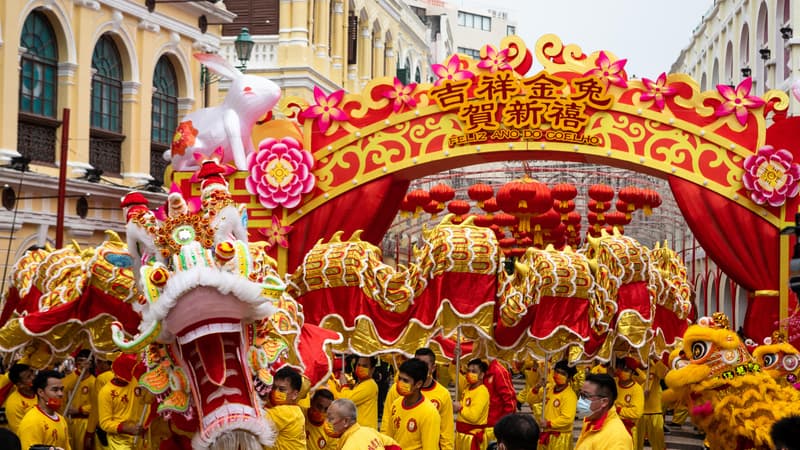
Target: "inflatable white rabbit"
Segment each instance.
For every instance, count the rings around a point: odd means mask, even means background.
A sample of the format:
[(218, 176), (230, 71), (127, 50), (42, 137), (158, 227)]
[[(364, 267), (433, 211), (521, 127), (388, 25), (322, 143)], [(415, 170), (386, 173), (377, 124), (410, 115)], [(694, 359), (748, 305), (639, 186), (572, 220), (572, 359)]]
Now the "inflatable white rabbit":
[(201, 109), (188, 114), (182, 120), (178, 128), (178, 133), (185, 133), (187, 129), (196, 136), (181, 147), (173, 142), (172, 150), (165, 153), (165, 159), (172, 161), (173, 169), (177, 171), (193, 170), (199, 167), (193, 154), (197, 152), (210, 156), (217, 147), (222, 147), (224, 151), (223, 163), (234, 162), (237, 170), (247, 170), (247, 155), (255, 151), (251, 138), (252, 126), (276, 105), (281, 95), (280, 88), (271, 80), (257, 76), (243, 74), (217, 54), (197, 53), (193, 56), (204, 64), (209, 70), (232, 81), (229, 91), (221, 105)]

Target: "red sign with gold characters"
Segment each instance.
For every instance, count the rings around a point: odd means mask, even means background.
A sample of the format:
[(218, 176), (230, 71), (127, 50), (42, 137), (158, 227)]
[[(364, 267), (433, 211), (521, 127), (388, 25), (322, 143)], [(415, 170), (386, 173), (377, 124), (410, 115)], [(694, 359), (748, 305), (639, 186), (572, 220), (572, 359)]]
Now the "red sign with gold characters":
[(512, 70), (481, 74), (472, 79), (448, 80), (430, 90), (430, 96), (443, 111), (456, 111), (463, 124), (463, 133), (449, 135), (447, 140), (449, 147), (492, 141), (554, 141), (601, 146), (603, 142), (599, 136), (585, 135), (584, 130), (594, 111), (611, 109), (615, 100), (607, 92), (607, 86), (594, 76), (587, 76), (566, 80), (550, 74), (544, 70), (533, 76), (521, 79)]

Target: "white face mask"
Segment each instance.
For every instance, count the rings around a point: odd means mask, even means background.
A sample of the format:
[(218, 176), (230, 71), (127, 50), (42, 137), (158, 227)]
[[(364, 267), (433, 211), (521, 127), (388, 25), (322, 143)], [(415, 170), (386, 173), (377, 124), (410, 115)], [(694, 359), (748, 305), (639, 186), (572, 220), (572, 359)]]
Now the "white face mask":
[(579, 398), (577, 403), (576, 412), (576, 416), (580, 419), (585, 418), (593, 414), (591, 407), (591, 401), (586, 398)]

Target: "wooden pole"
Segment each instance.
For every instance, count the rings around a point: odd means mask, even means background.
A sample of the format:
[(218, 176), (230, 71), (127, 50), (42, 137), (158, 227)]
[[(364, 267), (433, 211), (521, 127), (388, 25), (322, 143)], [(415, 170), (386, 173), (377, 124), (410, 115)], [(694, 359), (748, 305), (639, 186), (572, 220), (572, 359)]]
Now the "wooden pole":
[(55, 245), (57, 249), (62, 248), (63, 244), (64, 224), (66, 189), (68, 151), (70, 117), (70, 108), (63, 108), (62, 114), (60, 156), (59, 161), (58, 198), (57, 212), (56, 233)]

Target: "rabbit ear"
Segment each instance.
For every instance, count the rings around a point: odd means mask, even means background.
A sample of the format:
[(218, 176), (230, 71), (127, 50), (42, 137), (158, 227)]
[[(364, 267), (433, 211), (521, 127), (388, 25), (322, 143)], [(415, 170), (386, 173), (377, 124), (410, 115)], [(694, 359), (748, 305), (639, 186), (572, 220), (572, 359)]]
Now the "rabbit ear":
[(241, 77), (242, 73), (231, 65), (227, 60), (217, 54), (205, 53), (195, 53), (194, 57), (207, 67), (213, 72), (223, 77), (233, 80)]

